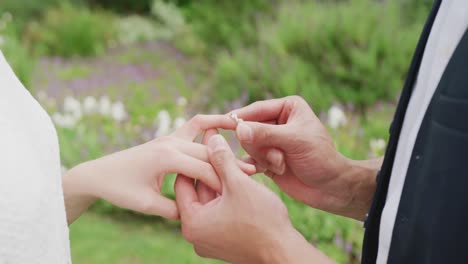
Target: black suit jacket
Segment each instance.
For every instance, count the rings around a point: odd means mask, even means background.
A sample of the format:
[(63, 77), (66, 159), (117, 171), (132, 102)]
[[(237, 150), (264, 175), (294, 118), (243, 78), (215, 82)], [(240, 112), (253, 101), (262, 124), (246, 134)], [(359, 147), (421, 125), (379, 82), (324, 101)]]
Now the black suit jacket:
[[(468, 173), (465, 167), (468, 163), (468, 33), (465, 33), (447, 66), (428, 108), (418, 134), (413, 151), (396, 217), (388, 259), (388, 263), (468, 263), (468, 245), (465, 241), (468, 237), (468, 194)], [(377, 189), (365, 225), (366, 230), (364, 239), (362, 263), (376, 263), (381, 215), (385, 202), (394, 159), (403, 121), (431, 28), (442, 0), (437, 0), (424, 29), (412, 62), (390, 131), (390, 138), (383, 165), (377, 179)]]

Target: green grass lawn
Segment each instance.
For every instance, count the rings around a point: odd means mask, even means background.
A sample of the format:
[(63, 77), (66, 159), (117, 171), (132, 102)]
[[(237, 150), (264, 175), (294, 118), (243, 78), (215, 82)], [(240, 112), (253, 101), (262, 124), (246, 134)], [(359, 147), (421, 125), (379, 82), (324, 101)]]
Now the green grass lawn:
[(223, 263), (218, 261), (206, 260), (198, 257), (194, 252), (192, 246), (183, 239), (178, 228), (169, 224), (147, 219), (137, 219), (125, 215), (112, 217), (108, 216), (103, 216), (93, 213), (87, 213), (70, 226), (70, 237), (73, 263), (78, 264), (105, 264), (109, 263), (122, 264), (139, 264), (148, 263), (167, 264), (179, 263), (183, 264), (200, 263)]

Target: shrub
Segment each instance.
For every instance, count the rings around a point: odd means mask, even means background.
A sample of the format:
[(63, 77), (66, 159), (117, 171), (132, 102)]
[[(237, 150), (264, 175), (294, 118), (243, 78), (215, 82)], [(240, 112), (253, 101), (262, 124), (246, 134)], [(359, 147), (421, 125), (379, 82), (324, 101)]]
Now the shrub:
[(102, 53), (115, 39), (115, 32), (113, 18), (110, 14), (99, 12), (91, 12), (85, 8), (72, 7), (71, 5), (64, 4), (57, 8), (51, 9), (45, 13), (44, 18), (37, 22), (32, 22), (28, 25), (25, 36), (25, 39), (30, 48), (36, 53), (48, 55), (56, 55), (66, 57), (77, 56), (90, 56)]
[(280, 6), (274, 19), (263, 20), (259, 26), (259, 43), (254, 47), (223, 54), (217, 58), (214, 87), (224, 87), (216, 92), (229, 97), (243, 89), (249, 92), (251, 101), (261, 99), (269, 96), (278, 97), (294, 94), (301, 94), (318, 110), (323, 110), (334, 100), (354, 103), (360, 110), (380, 99), (393, 100), (401, 87), (417, 38), (421, 29), (422, 22), (408, 25), (400, 23), (400, 8), (393, 2), (382, 3), (370, 0), (353, 0), (333, 4), (313, 1), (299, 2), (285, 2)]
[(118, 12), (127, 13), (147, 13), (150, 11), (150, 7), (153, 0), (85, 0), (89, 5), (94, 6), (100, 7), (113, 10)]
[(127, 17), (118, 19), (116, 23), (118, 34), (118, 42), (122, 44), (130, 44), (147, 41), (155, 39), (160, 35), (158, 28), (153, 21), (142, 16), (132, 15)]
[(244, 0), (230, 1), (204, 0), (202, 1), (192, 1), (185, 9), (187, 18), (192, 25), (199, 36), (206, 42), (212, 46), (217, 47), (224, 47), (233, 48), (239, 46), (249, 45), (256, 42), (256, 21), (261, 14), (269, 12), (277, 1), (265, 0)]
[(0, 48), (2, 52), (8, 61), (17, 76), (27, 88), (30, 83), (31, 74), (34, 63), (34, 59), (30, 55), (26, 49), (22, 46), (17, 33), (17, 29), (13, 27), (11, 21), (14, 19), (11, 13), (3, 13), (0, 18), (0, 24), (2, 25), (2, 29), (0, 29)]
[(58, 0), (43, 0), (39, 1), (35, 0), (2, 0), (0, 6), (0, 13), (8, 12), (14, 15), (15, 19), (15, 23), (20, 27), (31, 18), (38, 18), (49, 8), (57, 5), (62, 1)]

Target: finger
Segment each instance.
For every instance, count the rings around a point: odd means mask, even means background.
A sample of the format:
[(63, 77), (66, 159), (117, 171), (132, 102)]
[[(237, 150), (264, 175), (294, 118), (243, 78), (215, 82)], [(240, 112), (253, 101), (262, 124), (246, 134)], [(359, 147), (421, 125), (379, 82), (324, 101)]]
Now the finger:
[(175, 220), (179, 219), (179, 214), (175, 201), (172, 200), (157, 193), (153, 191), (153, 194), (154, 198), (152, 203), (147, 207), (143, 213), (162, 216), (163, 217), (168, 219)]
[[(174, 147), (183, 153), (193, 157), (202, 161), (208, 162), (209, 161), (208, 154), (208, 150), (207, 146), (197, 143), (186, 141), (176, 139), (171, 143), (173, 147)], [(251, 175), (255, 173), (255, 167), (240, 160), (237, 160), (238, 164), (240, 167), (246, 174)]]
[(203, 138), (202, 139), (202, 144), (207, 145), (210, 138), (213, 136), (218, 134), (218, 130), (215, 128), (210, 129), (206, 130), (206, 131)]
[(236, 160), (236, 162), (240, 169), (246, 174), (250, 176), (256, 173), (257, 173), (257, 169), (256, 169), (255, 165), (250, 164), (245, 162), (241, 160)]
[(284, 159), (284, 153), (276, 148), (272, 148), (267, 150), (266, 158), (267, 164), (267, 169), (270, 170), (276, 174), (277, 174), (281, 175), (285, 173), (286, 167)]
[(247, 106), (234, 111), (238, 116), (240, 118), (246, 121), (254, 121), (259, 122), (275, 120), (279, 119), (284, 107), (286, 102), (286, 98), (279, 99), (275, 99), (260, 101), (258, 101)]
[[(196, 185), (196, 189), (198, 196), (198, 198), (201, 203), (201, 204), (205, 204), (212, 200), (216, 198), (216, 191), (215, 191), (202, 182), (198, 181)], [(217, 129), (210, 129), (205, 132), (205, 133), (202, 139), (202, 144), (206, 145), (211, 137), (217, 134), (219, 134), (218, 133)]]
[[(273, 170), (276, 172), (280, 173), (282, 169), (284, 161), (283, 155), (281, 151), (279, 151), (281, 157), (275, 157), (278, 153), (275, 151), (273, 152), (277, 154), (268, 154), (268, 153), (275, 148), (259, 148), (255, 146), (243, 144), (245, 145), (242, 145), (245, 150), (251, 157), (255, 161), (256, 173), (262, 173), (269, 169)], [(269, 156), (273, 156), (278, 163), (272, 162), (266, 158)], [(272, 159), (272, 157), (269, 158)]]
[(261, 123), (273, 125), (277, 125), (278, 124), (277, 120), (270, 120), (268, 121), (262, 121)]
[(207, 185), (200, 181), (198, 181), (196, 185), (196, 190), (200, 203), (204, 205), (205, 204), (213, 200), (217, 197), (217, 193), (212, 189), (207, 186)]
[(220, 135), (216, 135), (211, 137), (208, 143), (209, 149), (209, 155), (210, 161), (215, 170), (220, 177), (222, 181), (223, 186), (223, 190), (227, 190), (231, 189), (231, 185), (237, 183), (239, 175), (245, 175), (240, 169), (236, 162), (236, 159), (228, 144), (224, 138)]
[(183, 126), (173, 133), (173, 135), (187, 141), (192, 141), (204, 131), (215, 128), (219, 128), (233, 130), (236, 128), (237, 124), (234, 120), (227, 115), (197, 115), (186, 123)]
[(187, 177), (201, 181), (208, 185), (211, 188), (220, 193), (222, 192), (221, 183), (218, 176), (210, 163), (204, 162), (187, 155), (179, 155), (173, 164), (169, 164), (169, 172), (172, 173), (184, 174)]
[(246, 151), (254, 157), (256, 158), (256, 166), (257, 172), (264, 172), (268, 170), (280, 175), (284, 174), (286, 169), (286, 164), (284, 158), (284, 153), (281, 151), (275, 148), (254, 149), (250, 146), (246, 146)]
[[(242, 160), (237, 160), (237, 163), (243, 172), (250, 176), (256, 173), (256, 167), (251, 164), (247, 163)], [(210, 138), (215, 135), (219, 134), (217, 129), (208, 129), (205, 133), (204, 137), (202, 139), (202, 144), (207, 145)]]
[(197, 207), (201, 205), (198, 199), (194, 184), (194, 180), (187, 177), (183, 175), (179, 174), (176, 179), (174, 189), (175, 187), (176, 204), (182, 219), (191, 215)]
[(247, 156), (242, 157), (242, 159), (241, 159), (244, 163), (254, 165), (255, 167), (256, 162), (252, 157), (247, 155)]
[(265, 124), (257, 122), (242, 122), (237, 125), (236, 134), (239, 140), (243, 144), (248, 144), (255, 145), (259, 147), (268, 146), (280, 146), (286, 143), (290, 138), (291, 134), (290, 129), (288, 129), (286, 125), (275, 125)]

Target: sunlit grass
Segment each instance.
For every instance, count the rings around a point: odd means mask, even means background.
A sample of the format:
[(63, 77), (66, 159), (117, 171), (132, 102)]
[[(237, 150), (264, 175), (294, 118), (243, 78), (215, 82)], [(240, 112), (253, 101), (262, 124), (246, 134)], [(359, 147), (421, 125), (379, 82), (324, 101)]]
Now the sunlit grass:
[(106, 263), (125, 264), (148, 264), (152, 263), (165, 264), (181, 263), (186, 264), (197, 263), (223, 263), (216, 261), (203, 259), (198, 257), (194, 252), (191, 245), (183, 239), (178, 228), (173, 225), (163, 223), (156, 219), (152, 220), (125, 216), (126, 215), (118, 216), (108, 217), (91, 213), (87, 213), (70, 226), (70, 232), (73, 263), (80, 264), (102, 264)]

